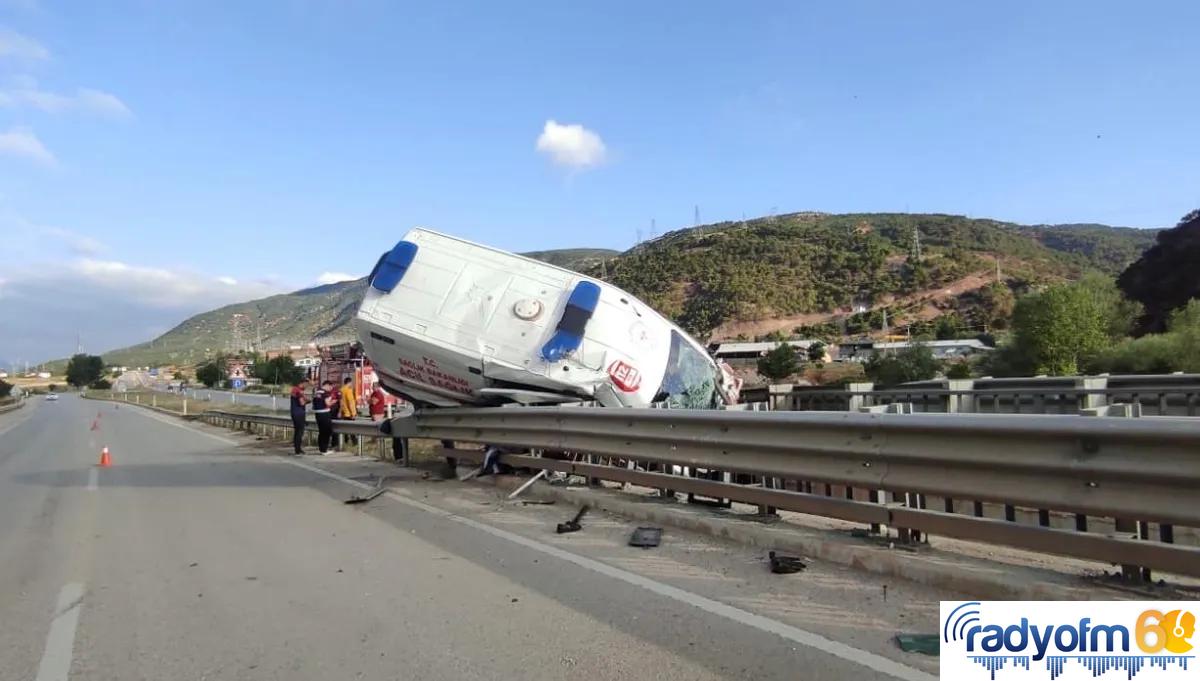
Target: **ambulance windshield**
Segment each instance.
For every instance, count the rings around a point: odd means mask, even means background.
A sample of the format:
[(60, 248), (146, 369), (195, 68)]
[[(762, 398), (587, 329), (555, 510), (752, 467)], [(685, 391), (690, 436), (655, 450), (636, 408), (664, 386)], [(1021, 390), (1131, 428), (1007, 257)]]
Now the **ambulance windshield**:
[(722, 403), (717, 388), (717, 369), (714, 363), (708, 356), (694, 348), (679, 332), (672, 330), (670, 350), (667, 367), (663, 381), (655, 398), (655, 402), (665, 402), (669, 408), (700, 409), (715, 409)]

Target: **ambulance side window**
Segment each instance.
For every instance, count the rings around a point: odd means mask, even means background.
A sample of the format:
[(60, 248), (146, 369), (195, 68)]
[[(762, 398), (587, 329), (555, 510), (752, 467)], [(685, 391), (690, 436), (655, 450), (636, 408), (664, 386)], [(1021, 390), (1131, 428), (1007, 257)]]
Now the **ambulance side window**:
[(696, 350), (676, 331), (672, 329), (670, 349), (667, 366), (663, 381), (655, 398), (655, 402), (664, 401), (670, 408), (701, 409), (716, 408), (720, 402), (717, 386), (714, 364), (706, 355)]

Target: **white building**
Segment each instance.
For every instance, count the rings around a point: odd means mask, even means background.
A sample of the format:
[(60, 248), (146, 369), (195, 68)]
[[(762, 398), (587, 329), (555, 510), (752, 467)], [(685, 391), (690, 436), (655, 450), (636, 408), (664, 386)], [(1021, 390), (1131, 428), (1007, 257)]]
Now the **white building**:
[(839, 345), (839, 356), (842, 360), (853, 361), (864, 361), (876, 353), (885, 354), (894, 353), (918, 345), (922, 345), (929, 348), (936, 359), (950, 359), (988, 352), (994, 349), (977, 339), (959, 339), (953, 340), (886, 342), (877, 342), (866, 340), (848, 342)]
[[(778, 341), (768, 341), (764, 342), (727, 342), (718, 344), (712, 351), (712, 356), (719, 361), (724, 361), (732, 363), (739, 362), (756, 361), (782, 343)], [(812, 340), (792, 340), (781, 342), (792, 347), (798, 354), (802, 353), (806, 354), (812, 345), (822, 341)], [(829, 354), (827, 349), (822, 361), (829, 361)]]

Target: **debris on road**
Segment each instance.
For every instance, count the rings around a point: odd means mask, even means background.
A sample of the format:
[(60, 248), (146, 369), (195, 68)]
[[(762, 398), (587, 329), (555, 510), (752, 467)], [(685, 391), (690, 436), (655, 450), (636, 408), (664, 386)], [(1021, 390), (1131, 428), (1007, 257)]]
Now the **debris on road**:
[(768, 555), (771, 572), (777, 574), (790, 574), (797, 573), (805, 569), (807, 566), (801, 559), (797, 557), (778, 554), (774, 551), (769, 551)]
[(629, 542), (630, 546), (645, 548), (657, 547), (660, 543), (663, 530), (658, 527), (637, 527), (631, 535)]
[(902, 651), (907, 652), (911, 652), (934, 656), (940, 656), (940, 642), (938, 634), (911, 634), (901, 633), (896, 635), (895, 640)]
[(556, 533), (561, 534), (579, 531), (582, 529), (580, 522), (582, 518), (588, 510), (588, 506), (584, 504), (572, 520), (562, 523), (558, 523), (556, 527)]
[(358, 504), (368, 502), (382, 495), (386, 490), (385, 483), (388, 476), (383, 476), (377, 481), (376, 488), (368, 495), (361, 497), (356, 495), (343, 502), (346, 504)]
[(535, 475), (525, 482), (514, 491), (508, 495), (507, 499), (514, 499), (535, 483), (537, 481), (545, 476), (549, 472), (545, 469), (542, 469)]
[(522, 505), (553, 505), (557, 502), (552, 499), (546, 500), (532, 499), (530, 500), (522, 500)]

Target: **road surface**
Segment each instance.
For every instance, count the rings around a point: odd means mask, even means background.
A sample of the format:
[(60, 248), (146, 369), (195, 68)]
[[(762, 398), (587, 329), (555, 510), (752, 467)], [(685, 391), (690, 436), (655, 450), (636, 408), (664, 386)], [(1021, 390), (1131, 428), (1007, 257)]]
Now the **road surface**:
[[(482, 486), (429, 482), (385, 464), (284, 457), (243, 435), (187, 424), (146, 410), (67, 395), (56, 403), (36, 401), (0, 420), (0, 681), (83, 679), (588, 679), (934, 679), (937, 659), (899, 652), (891, 640), (898, 631), (936, 631), (938, 598), (961, 598), (914, 585), (892, 584), (842, 568), (814, 565), (802, 574), (783, 577), (767, 573), (757, 552), (669, 531), (662, 548), (646, 551), (623, 545), (631, 525), (616, 517), (588, 516), (581, 534), (555, 536), (551, 523), (574, 509), (504, 503)], [(362, 471), (394, 470), (411, 478), (369, 505), (347, 506), (341, 501), (363, 490)], [(105, 445), (115, 461), (110, 469), (94, 466)]]

